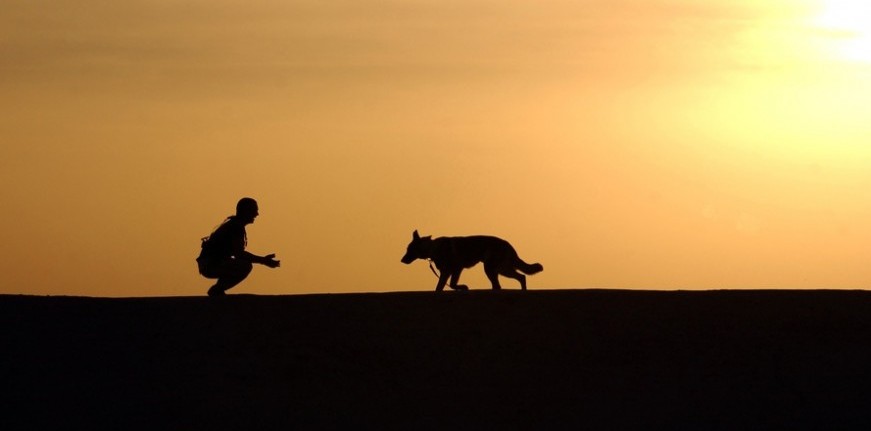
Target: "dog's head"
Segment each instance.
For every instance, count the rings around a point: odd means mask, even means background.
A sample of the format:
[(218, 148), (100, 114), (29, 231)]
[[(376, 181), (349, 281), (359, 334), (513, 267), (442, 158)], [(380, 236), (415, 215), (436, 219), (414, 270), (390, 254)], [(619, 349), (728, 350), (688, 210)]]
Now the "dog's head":
[(407, 248), (406, 254), (402, 257), (401, 262), (408, 265), (417, 259), (429, 258), (429, 247), (431, 240), (431, 236), (424, 237), (420, 237), (416, 229), (413, 233), (413, 237)]

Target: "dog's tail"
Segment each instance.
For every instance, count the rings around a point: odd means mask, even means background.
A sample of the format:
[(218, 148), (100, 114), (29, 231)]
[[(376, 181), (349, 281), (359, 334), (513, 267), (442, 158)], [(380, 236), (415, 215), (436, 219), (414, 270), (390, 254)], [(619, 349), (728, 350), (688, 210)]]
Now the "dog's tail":
[(543, 271), (543, 266), (539, 263), (528, 264), (518, 257), (516, 261), (516, 267), (522, 272), (528, 275), (532, 275), (537, 273)]

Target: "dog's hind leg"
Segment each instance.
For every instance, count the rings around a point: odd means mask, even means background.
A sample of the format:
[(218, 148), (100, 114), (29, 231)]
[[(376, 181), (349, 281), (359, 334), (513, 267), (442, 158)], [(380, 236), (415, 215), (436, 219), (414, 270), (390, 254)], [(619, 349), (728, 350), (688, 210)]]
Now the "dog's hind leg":
[(493, 266), (489, 266), (485, 265), (485, 272), (487, 276), (491, 283), (493, 290), (500, 290), (501, 286), (498, 279), (499, 272), (498, 268)]
[(521, 286), (521, 290), (526, 290), (526, 276), (512, 269), (513, 270), (501, 272), (501, 275), (518, 280)]

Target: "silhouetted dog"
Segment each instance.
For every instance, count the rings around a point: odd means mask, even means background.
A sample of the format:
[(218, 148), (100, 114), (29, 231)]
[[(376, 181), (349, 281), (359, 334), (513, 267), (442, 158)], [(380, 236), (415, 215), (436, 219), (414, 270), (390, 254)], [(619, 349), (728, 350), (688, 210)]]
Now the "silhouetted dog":
[(468, 290), (468, 286), (457, 284), (462, 270), (483, 262), (485, 272), (494, 290), (502, 289), (497, 278), (501, 275), (518, 280), (522, 290), (526, 290), (526, 277), (517, 270), (529, 275), (543, 271), (543, 267), (540, 263), (528, 264), (520, 259), (514, 248), (506, 241), (496, 237), (489, 236), (441, 237), (434, 239), (430, 236), (420, 237), (416, 229), (407, 250), (401, 261), (407, 265), (417, 259), (431, 259), (440, 272), (436, 290), (441, 292), (450, 276), (450, 288), (457, 290)]

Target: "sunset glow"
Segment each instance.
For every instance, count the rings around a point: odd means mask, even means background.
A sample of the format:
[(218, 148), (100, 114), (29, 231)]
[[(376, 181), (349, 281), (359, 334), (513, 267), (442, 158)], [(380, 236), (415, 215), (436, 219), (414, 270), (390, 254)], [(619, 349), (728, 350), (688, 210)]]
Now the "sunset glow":
[[(529, 289), (602, 287), (672, 289), (753, 288), (868, 288), (871, 277), (871, 112), (870, 6), (860, 0), (723, 0), (433, 1), (176, 1), (74, 2), (13, 0), (0, 9), (0, 184), (2, 239), (0, 293), (118, 296), (203, 295), (210, 284), (195, 271), (199, 240), (231, 213), (237, 199), (248, 195), (260, 201), (260, 217), (248, 230), (250, 251), (277, 254), (283, 266), (267, 271), (257, 267), (238, 292), (265, 294), (433, 289), (436, 280), (425, 264), (405, 266), (398, 262), (414, 230), (433, 236), (488, 234), (508, 239), (526, 260), (543, 263), (545, 271), (528, 279)], [(463, 282), (477, 289), (489, 286), (480, 268), (463, 273)]]
[(861, 0), (824, 0), (821, 11), (815, 22), (821, 28), (830, 32), (837, 41), (834, 48), (840, 56), (847, 60), (865, 62), (871, 62), (871, 3)]

